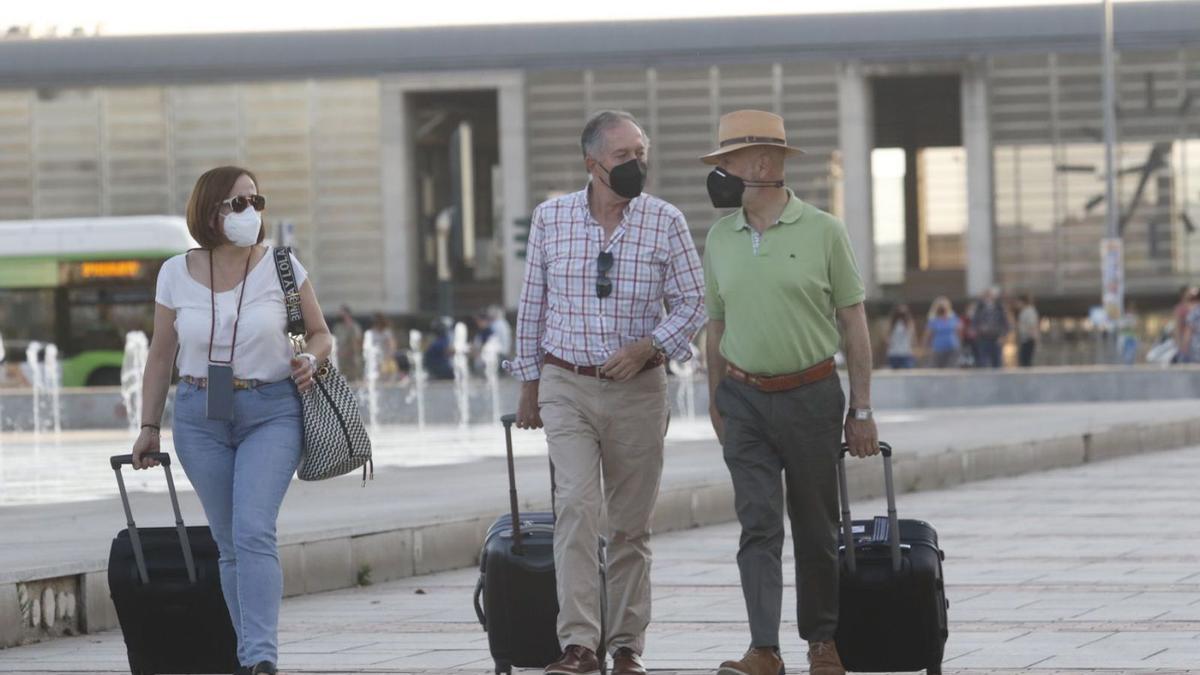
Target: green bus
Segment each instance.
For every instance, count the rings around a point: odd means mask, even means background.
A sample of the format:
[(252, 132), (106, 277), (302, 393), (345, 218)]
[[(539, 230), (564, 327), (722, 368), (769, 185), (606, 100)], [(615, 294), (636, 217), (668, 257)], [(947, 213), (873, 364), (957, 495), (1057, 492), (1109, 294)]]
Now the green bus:
[(157, 271), (166, 259), (196, 246), (182, 217), (173, 216), (134, 216), (10, 221), (0, 221), (0, 329), (9, 361), (22, 359), (30, 341), (52, 342), (59, 348), (63, 387), (119, 385), (126, 332), (137, 330), (152, 334)]

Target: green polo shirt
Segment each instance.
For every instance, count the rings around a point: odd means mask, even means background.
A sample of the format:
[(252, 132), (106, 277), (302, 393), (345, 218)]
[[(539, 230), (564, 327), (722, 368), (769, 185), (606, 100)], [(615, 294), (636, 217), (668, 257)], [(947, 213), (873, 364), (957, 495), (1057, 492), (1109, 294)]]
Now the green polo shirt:
[(758, 237), (740, 209), (718, 220), (709, 231), (704, 256), (708, 318), (725, 322), (725, 331), (719, 348), (729, 362), (750, 373), (776, 375), (801, 371), (832, 356), (840, 346), (835, 310), (864, 302), (865, 290), (855, 261), (845, 225), (835, 217), (800, 200), (789, 190), (790, 201), (777, 223)]

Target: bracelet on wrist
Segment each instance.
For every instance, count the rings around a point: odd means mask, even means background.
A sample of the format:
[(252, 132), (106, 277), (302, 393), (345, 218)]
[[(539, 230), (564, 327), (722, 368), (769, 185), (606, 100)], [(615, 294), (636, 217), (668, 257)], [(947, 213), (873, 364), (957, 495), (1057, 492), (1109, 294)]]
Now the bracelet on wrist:
[(156, 432), (161, 432), (161, 429), (159, 425), (146, 423), (141, 425), (141, 429), (151, 428)]
[(652, 334), (650, 337), (650, 345), (654, 351), (658, 354), (666, 355), (666, 349), (664, 345), (659, 341), (657, 337)]

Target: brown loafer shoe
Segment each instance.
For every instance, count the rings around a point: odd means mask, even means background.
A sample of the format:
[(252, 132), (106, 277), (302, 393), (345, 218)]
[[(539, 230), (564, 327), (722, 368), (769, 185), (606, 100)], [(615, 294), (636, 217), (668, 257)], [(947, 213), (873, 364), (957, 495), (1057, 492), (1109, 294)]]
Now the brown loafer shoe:
[(740, 661), (727, 661), (721, 664), (716, 675), (786, 675), (784, 663), (777, 649), (766, 647), (749, 649)]
[(810, 667), (810, 675), (846, 675), (846, 671), (841, 661), (833, 641), (826, 641), (822, 642), (813, 642), (809, 644), (808, 656)]
[(639, 655), (633, 649), (626, 647), (621, 647), (613, 655), (613, 663), (611, 671), (611, 675), (647, 675), (646, 669)]
[(545, 675), (600, 675), (600, 666), (598, 658), (593, 650), (577, 645), (570, 645), (564, 650), (564, 654), (558, 661), (547, 666), (544, 671)]

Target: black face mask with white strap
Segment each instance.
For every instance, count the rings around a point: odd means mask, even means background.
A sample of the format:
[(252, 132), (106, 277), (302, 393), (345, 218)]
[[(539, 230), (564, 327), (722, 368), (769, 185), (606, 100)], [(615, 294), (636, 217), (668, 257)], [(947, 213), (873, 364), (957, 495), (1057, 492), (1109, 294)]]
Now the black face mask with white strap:
[(784, 186), (784, 181), (746, 181), (720, 167), (716, 167), (710, 172), (707, 179), (707, 189), (714, 208), (737, 208), (742, 206), (743, 195), (746, 187), (771, 187), (780, 188)]

